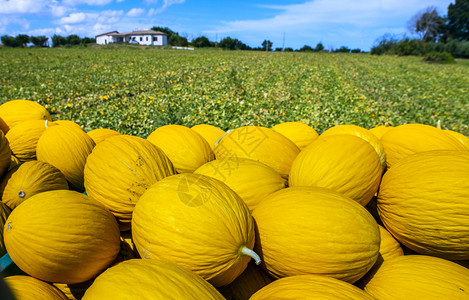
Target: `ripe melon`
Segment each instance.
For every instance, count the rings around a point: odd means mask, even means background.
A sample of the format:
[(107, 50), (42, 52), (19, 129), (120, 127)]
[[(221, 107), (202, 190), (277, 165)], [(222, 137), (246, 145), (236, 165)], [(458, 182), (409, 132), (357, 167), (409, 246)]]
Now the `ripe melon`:
[(19, 99), (7, 101), (0, 106), (0, 117), (4, 122), (0, 122), (0, 128), (5, 134), (12, 128), (22, 121), (31, 120), (52, 120), (50, 115), (46, 108), (36, 102), (28, 100)]
[(284, 300), (309, 299), (346, 299), (357, 300), (361, 299), (366, 300), (370, 300), (375, 299), (367, 293), (351, 284), (334, 278), (320, 275), (298, 275), (289, 277), (281, 278), (266, 286), (253, 295), (250, 299), (251, 300), (284, 299)]
[(57, 125), (56, 123), (48, 121), (40, 120), (27, 120), (19, 123), (6, 134), (6, 138), (8, 139), (12, 154), (16, 156), (21, 162), (24, 162), (32, 160), (36, 160), (36, 152), (37, 144), (39, 139), (43, 133), (48, 127)]
[(247, 206), (238, 195), (222, 182), (208, 176), (186, 173), (164, 178), (147, 189), (141, 197), (135, 207), (132, 220), (132, 236), (140, 256), (147, 259), (159, 259), (173, 262), (193, 271), (217, 287), (229, 284), (245, 270), (251, 256), (258, 260), (257, 255), (252, 251), (255, 239), (254, 223)]
[(220, 139), (215, 149), (215, 154), (217, 159), (234, 158), (247, 158), (259, 161), (269, 166), (278, 172), (283, 178), (287, 178), (292, 164), (294, 160), (300, 151), (298, 147), (290, 140), (281, 134), (269, 128), (253, 126), (244, 126), (235, 129), (227, 133), (224, 137)]
[[(10, 289), (12, 293), (16, 299), (25, 300), (68, 300), (68, 298), (57, 288), (50, 284), (30, 276), (22, 275), (15, 275), (4, 278), (5, 282)], [(1, 296), (4, 296), (3, 292)]]
[(216, 141), (223, 136), (226, 132), (223, 130), (215, 126), (207, 124), (199, 124), (192, 127), (190, 128), (200, 134), (208, 143), (213, 152), (215, 147)]
[(68, 184), (65, 176), (55, 167), (45, 162), (33, 160), (22, 164), (8, 176), (4, 177), (1, 185), (5, 187), (2, 190), (2, 201), (12, 209), (14, 209), (20, 204), (32, 196), (39, 193), (52, 190), (68, 190)]
[(378, 257), (380, 241), (380, 236), (377, 223), (365, 208), (351, 199), (341, 194), (328, 189), (316, 187), (294, 187), (281, 190), (266, 197), (256, 208), (252, 213), (257, 225), (258, 232), (255, 251), (260, 254), (263, 261), (263, 265), (272, 276), (279, 278), (296, 275), (311, 274), (325, 275), (343, 280), (352, 283), (362, 277), (373, 265)]
[(40, 193), (33, 196), (14, 209), (8, 218), (4, 230), (4, 240), (8, 253), (15, 264), (28, 274), (37, 278), (48, 282), (69, 283), (78, 283), (86, 281), (96, 276), (110, 265), (117, 256), (120, 248), (119, 228), (113, 215), (99, 202), (83, 194), (74, 191), (64, 190), (58, 190)]
[(393, 128), (382, 136), (381, 141), (384, 147), (386, 153), (387, 167), (389, 168), (403, 158), (415, 153), (433, 150), (467, 150), (463, 144), (459, 140), (448, 134), (445, 131), (432, 126), (421, 124), (405, 124)]
[(95, 145), (94, 141), (82, 130), (72, 126), (53, 126), (47, 128), (38, 140), (36, 154), (38, 160), (46, 162), (54, 166), (62, 172), (69, 183), (70, 189), (82, 192), (84, 191), (84, 169), (87, 157), (91, 152)]
[(318, 186), (332, 189), (339, 192), (365, 206), (377, 192), (381, 178), (382, 170), (379, 157), (373, 147), (367, 142), (361, 138), (348, 134), (339, 134), (319, 138), (299, 154), (292, 166), (289, 179), (290, 186)]
[(117, 131), (111, 129), (103, 128), (97, 128), (99, 129), (95, 129), (88, 132), (87, 133), (93, 140), (93, 141), (97, 144), (103, 141), (109, 137), (117, 135), (121, 135), (121, 133)]
[(441, 258), (422, 255), (406, 255), (393, 258), (384, 262), (377, 272), (363, 289), (377, 299), (468, 299), (469, 283), (469, 269)]
[(0, 202), (0, 257), (3, 257), (7, 252), (4, 244), (3, 231), (4, 230), (2, 230), (6, 223), (6, 221), (11, 212), (11, 210), (7, 205), (2, 202)]
[(116, 217), (120, 224), (122, 230), (129, 230), (132, 215), (135, 205), (145, 190), (151, 185), (167, 176), (175, 174), (175, 171), (171, 162), (167, 156), (159, 148), (148, 141), (139, 137), (124, 135), (116, 135), (108, 138), (97, 145), (89, 156), (86, 163), (84, 173), (84, 182), (87, 194), (105, 205)]
[(442, 132), (444, 132), (452, 136), (457, 139), (465, 146), (468, 151), (469, 149), (469, 137), (466, 136), (458, 132), (451, 130), (445, 130)]
[(240, 196), (248, 206), (251, 211), (255, 208), (260, 201), (266, 196), (285, 187), (285, 182), (281, 176), (272, 168), (260, 162), (249, 159), (239, 158), (228, 158), (224, 159), (217, 159), (207, 163), (198, 168), (194, 173), (212, 177), (224, 182)]
[(73, 128), (82, 130), (83, 131), (84, 131), (82, 127), (77, 123), (73, 121), (69, 120), (56, 120), (53, 122), (57, 125), (64, 126), (74, 127)]
[(339, 125), (330, 128), (323, 132), (320, 137), (321, 138), (328, 136), (340, 134), (348, 134), (356, 136), (366, 141), (374, 148), (380, 159), (381, 166), (383, 171), (385, 170), (386, 166), (386, 157), (384, 148), (379, 138), (378, 138), (371, 132), (367, 129), (356, 125), (345, 124), (343, 125)]
[(153, 259), (133, 259), (121, 263), (108, 269), (96, 278), (84, 295), (83, 300), (94, 300), (111, 299), (115, 300), (134, 299), (192, 299), (197, 300), (224, 299), (222, 295), (210, 284), (196, 274), (176, 264), (170, 262)]
[(319, 137), (319, 134), (311, 127), (306, 124), (299, 122), (285, 122), (276, 125), (271, 129), (283, 135), (292, 141), (297, 145), (300, 150), (302, 150), (312, 143), (315, 140)]
[(377, 126), (368, 130), (375, 135), (378, 139), (382, 139), (380, 138), (387, 132), (393, 128), (393, 127), (387, 124), (383, 125)]
[(422, 254), (436, 256), (452, 260), (465, 260), (469, 259), (469, 159), (469, 151), (443, 151), (430, 151), (414, 154), (403, 159), (389, 169), (383, 177), (378, 196), (378, 211), (384, 225), (402, 244), (416, 252)]
[(8, 171), (9, 167), (12, 162), (12, 156), (8, 141), (3, 132), (0, 132), (0, 178)]
[(147, 140), (161, 149), (169, 157), (178, 173), (192, 172), (205, 163), (214, 159), (214, 155), (208, 143), (201, 135), (187, 127), (179, 125), (166, 125), (156, 129), (148, 136)]

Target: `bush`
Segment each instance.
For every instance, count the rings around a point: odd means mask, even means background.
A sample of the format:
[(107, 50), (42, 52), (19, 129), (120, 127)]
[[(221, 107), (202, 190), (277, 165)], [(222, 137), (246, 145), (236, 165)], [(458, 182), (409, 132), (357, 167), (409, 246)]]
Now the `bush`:
[(434, 51), (426, 54), (425, 53), (424, 60), (425, 61), (430, 63), (434, 63), (447, 64), (454, 63), (454, 59), (452, 55), (450, 53), (446, 52), (440, 52)]

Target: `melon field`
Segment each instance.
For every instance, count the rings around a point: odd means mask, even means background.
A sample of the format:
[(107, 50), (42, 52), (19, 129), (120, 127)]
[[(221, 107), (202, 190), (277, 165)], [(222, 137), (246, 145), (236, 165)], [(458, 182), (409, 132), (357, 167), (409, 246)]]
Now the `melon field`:
[(145, 137), (157, 127), (168, 124), (193, 125), (203, 123), (214, 125), (226, 130), (244, 125), (260, 125), (268, 127), (287, 121), (301, 121), (321, 132), (337, 124), (353, 124), (368, 128), (387, 123), (394, 126), (406, 123), (419, 123), (434, 125), (441, 119), (443, 129), (450, 129), (469, 135), (469, 63), (462, 60), (453, 65), (437, 65), (427, 64), (417, 57), (387, 57), (317, 53), (246, 52), (214, 50), (198, 50), (194, 51), (120, 48), (116, 49), (5, 49), (0, 50), (0, 103), (15, 99), (33, 100), (45, 106), (51, 114), (53, 120), (64, 119), (75, 121), (87, 131), (99, 127), (115, 129), (123, 133)]

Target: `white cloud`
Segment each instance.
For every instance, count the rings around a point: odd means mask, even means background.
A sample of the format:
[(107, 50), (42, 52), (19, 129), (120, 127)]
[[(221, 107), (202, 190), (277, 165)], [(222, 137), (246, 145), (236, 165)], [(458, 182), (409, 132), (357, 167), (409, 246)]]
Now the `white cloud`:
[(37, 13), (43, 11), (45, 7), (48, 2), (47, 0), (0, 0), (0, 14), (32, 14)]
[(101, 6), (106, 5), (112, 2), (114, 0), (63, 0), (62, 3), (63, 5), (70, 6), (76, 6), (84, 4), (91, 6)]
[(126, 15), (126, 16), (131, 17), (137, 17), (143, 15), (145, 12), (145, 10), (141, 8), (132, 8)]
[[(151, 8), (148, 13), (148, 16), (152, 16), (160, 13), (164, 11), (169, 7), (175, 4), (181, 4), (185, 2), (185, 0), (163, 0), (163, 2), (164, 2), (162, 6), (157, 8)], [(145, 4), (146, 3), (150, 5), (155, 4), (159, 1), (155, 0), (145, 0)]]
[(66, 17), (62, 17), (58, 22), (60, 24), (74, 24), (81, 23), (85, 22), (89, 14), (81, 13), (81, 12), (79, 13), (73, 13)]

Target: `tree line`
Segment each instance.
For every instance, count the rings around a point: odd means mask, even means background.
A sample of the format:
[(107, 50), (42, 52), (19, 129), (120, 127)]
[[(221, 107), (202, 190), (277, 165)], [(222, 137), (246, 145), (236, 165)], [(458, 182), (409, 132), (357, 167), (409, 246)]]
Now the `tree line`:
[(371, 54), (378, 54), (376, 55), (388, 54), (404, 56), (409, 55), (422, 55), (440, 53), (449, 53), (452, 57), (469, 58), (469, 0), (457, 0), (448, 6), (447, 14), (443, 16), (439, 15), (435, 7), (430, 6), (415, 14), (408, 22), (408, 31), (419, 38), (412, 38), (405, 36), (402, 38), (397, 38), (389, 34), (385, 35), (379, 39), (376, 44), (371, 50)]
[(53, 47), (72, 45), (85, 45), (91, 43), (95, 43), (95, 39), (86, 37), (82, 38), (74, 34), (67, 36), (54, 35), (50, 40), (47, 36), (29, 36), (24, 34), (20, 34), (15, 37), (5, 35), (1, 37), (2, 44), (8, 47), (26, 47), (31, 44), (37, 47), (49, 47), (51, 41)]

